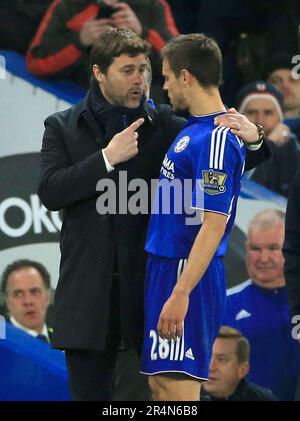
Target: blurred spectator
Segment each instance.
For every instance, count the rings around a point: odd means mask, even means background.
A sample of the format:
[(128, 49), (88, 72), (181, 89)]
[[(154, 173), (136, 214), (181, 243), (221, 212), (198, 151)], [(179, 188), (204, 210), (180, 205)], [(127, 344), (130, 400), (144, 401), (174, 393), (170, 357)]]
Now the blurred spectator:
[(225, 320), (225, 324), (240, 330), (248, 339), (251, 344), (251, 348), (249, 380), (272, 390), (276, 397), (281, 400), (294, 400), (300, 367), (300, 348), (298, 342), (291, 337), (291, 318), (283, 270), (284, 260), (282, 253), (282, 248), (284, 237), (284, 228), (285, 216), (283, 212), (278, 210), (264, 210), (255, 215), (249, 226), (248, 237), (246, 242), (247, 268), (250, 279), (232, 288), (227, 291), (227, 312)]
[(8, 321), (18, 328), (39, 339), (51, 343), (52, 329), (48, 328), (45, 321), (47, 310), (51, 299), (50, 276), (45, 267), (41, 264), (30, 260), (25, 259), (18, 260), (7, 266), (2, 275), (1, 289), (3, 293), (8, 314)]
[(1, 28), (0, 35), (0, 49), (14, 50), (24, 55), (38, 27), (47, 8), (52, 0), (1, 0), (0, 27)]
[(284, 112), (284, 123), (288, 125), (290, 129), (294, 131), (299, 138), (300, 132), (300, 75), (296, 71), (292, 72), (292, 71), (296, 64), (292, 62), (292, 55), (284, 53), (279, 53), (269, 59), (265, 71), (265, 78), (271, 83), (280, 91), (283, 96), (284, 100), (283, 108)]
[(300, 208), (300, 167), (299, 167), (292, 184), (289, 195), (286, 215), (285, 238), (283, 251), (285, 259), (285, 263), (284, 268), (292, 316), (300, 315), (300, 226), (299, 222)]
[(109, 26), (119, 28), (123, 27), (131, 29), (151, 44), (152, 50), (150, 57), (153, 75), (151, 95), (157, 102), (165, 101), (165, 95), (162, 90), (161, 62), (160, 51), (167, 40), (178, 34), (168, 3), (164, 0), (127, 0), (120, 2), (113, 0), (106, 0), (106, 4), (112, 5), (114, 9), (111, 14), (106, 12), (101, 1), (85, 0), (55, 0), (49, 8), (32, 42), (27, 55), (27, 67), (36, 76), (45, 77), (67, 78), (88, 88), (90, 73), (88, 55), (91, 46), (101, 33)]
[(297, 137), (292, 133), (287, 125), (283, 123), (283, 111), (282, 113), (283, 98), (281, 94), (272, 84), (261, 81), (257, 81), (246, 85), (238, 92), (237, 99), (237, 104), (239, 111), (247, 116), (251, 122), (262, 125), (265, 132), (267, 142), (272, 152), (272, 156), (264, 163), (256, 168), (251, 176), (253, 180), (278, 193), (287, 197), (291, 180), (297, 169), (300, 159), (299, 143)]
[(237, 330), (226, 326), (222, 326), (215, 340), (213, 347), (209, 373), (209, 380), (202, 384), (200, 400), (217, 401), (225, 400), (230, 401), (272, 401), (276, 400), (271, 391), (249, 382), (246, 377), (249, 371), (250, 345), (247, 339)]

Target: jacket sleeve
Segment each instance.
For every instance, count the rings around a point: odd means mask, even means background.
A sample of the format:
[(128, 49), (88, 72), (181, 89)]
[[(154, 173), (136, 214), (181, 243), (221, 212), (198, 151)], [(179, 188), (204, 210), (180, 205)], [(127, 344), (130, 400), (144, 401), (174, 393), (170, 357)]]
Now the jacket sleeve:
[(248, 149), (246, 149), (245, 171), (249, 171), (268, 159), (271, 155), (271, 152), (269, 147), (265, 140), (259, 149), (255, 151), (251, 151)]
[(291, 187), (289, 195), (286, 215), (285, 236), (283, 251), (285, 262), (284, 269), (288, 293), (292, 316), (296, 315), (300, 315), (300, 225), (299, 221), (300, 213), (300, 166), (298, 169)]
[(91, 4), (79, 11), (75, 13), (68, 1), (64, 0), (54, 0), (48, 8), (30, 45), (26, 57), (26, 63), (28, 70), (38, 77), (43, 77), (58, 76), (63, 77), (67, 75), (69, 71), (86, 53), (86, 49), (80, 45), (79, 32), (84, 23), (89, 19), (97, 15), (99, 7), (95, 4)]
[(147, 40), (151, 45), (154, 51), (159, 53), (163, 47), (166, 41), (167, 41), (173, 37), (179, 35), (175, 22), (172, 15), (171, 8), (165, 0), (156, 0), (152, 6), (153, 8), (153, 17), (150, 23), (145, 22), (141, 22), (143, 27), (142, 37), (147, 39)]
[[(163, 80), (161, 73), (162, 62), (161, 57), (161, 51), (166, 42), (175, 36), (179, 35), (176, 25), (174, 21), (170, 7), (165, 0), (154, 0), (145, 8), (139, 7), (140, 13), (136, 13), (140, 20), (142, 27), (142, 38), (148, 41), (152, 48), (149, 58), (151, 62), (154, 82)], [(147, 2), (148, 5), (151, 2)], [(133, 11), (134, 7), (132, 7)]]
[(97, 196), (96, 187), (97, 182), (102, 178), (107, 177), (107, 172), (103, 156), (100, 150), (84, 159), (76, 164), (72, 164), (64, 143), (63, 137), (58, 125), (50, 116), (45, 123), (46, 128), (44, 133), (41, 154), (41, 171), (38, 189), (38, 194), (44, 206), (51, 210), (55, 211), (63, 209), (77, 202), (90, 199)]

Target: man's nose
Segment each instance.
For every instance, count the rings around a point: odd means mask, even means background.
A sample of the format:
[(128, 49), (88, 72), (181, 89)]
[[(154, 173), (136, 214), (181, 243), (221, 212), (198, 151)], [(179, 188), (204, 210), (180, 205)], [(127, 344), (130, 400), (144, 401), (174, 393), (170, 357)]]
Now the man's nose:
[(268, 250), (262, 249), (264, 250), (261, 250), (260, 254), (259, 259), (261, 262), (268, 262), (270, 257), (270, 254)]
[(33, 298), (31, 294), (29, 293), (24, 293), (23, 300), (23, 305), (26, 305), (27, 306), (32, 304), (33, 302)]
[(257, 115), (256, 122), (254, 123), (262, 125), (264, 126), (265, 122), (265, 114), (262, 112), (258, 112)]
[(139, 72), (137, 72), (135, 76), (134, 81), (133, 83), (136, 84), (140, 85), (144, 83), (143, 75)]
[(289, 90), (291, 85), (291, 81), (286, 79), (284, 79), (281, 84), (280, 89)]
[(217, 367), (216, 360), (213, 358), (212, 357), (210, 364), (209, 371), (212, 372), (216, 371)]

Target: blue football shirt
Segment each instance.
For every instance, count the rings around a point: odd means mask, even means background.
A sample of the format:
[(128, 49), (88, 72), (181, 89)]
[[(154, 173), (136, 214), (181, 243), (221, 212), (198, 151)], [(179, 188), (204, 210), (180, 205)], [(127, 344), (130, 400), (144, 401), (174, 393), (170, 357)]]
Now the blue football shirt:
[(228, 216), (226, 230), (215, 256), (224, 256), (226, 252), (229, 233), (234, 222), (237, 200), (239, 194), (245, 159), (245, 147), (241, 139), (231, 133), (228, 128), (214, 125), (214, 118), (221, 113), (215, 113), (207, 115), (190, 117), (181, 132), (176, 138), (165, 156), (161, 169), (155, 196), (146, 243), (146, 251), (154, 255), (173, 258), (187, 258), (201, 226), (201, 221), (198, 211), (195, 215), (195, 208), (199, 211), (210, 211), (224, 214)]
[(274, 289), (262, 288), (255, 284), (250, 279), (227, 291), (226, 315), (224, 324), (240, 330), (249, 340), (251, 349), (250, 356), (250, 370), (248, 376), (249, 380), (272, 390), (276, 397), (280, 400), (294, 400), (300, 369), (300, 346), (297, 340), (292, 338), (292, 328), (290, 311), (286, 287)]

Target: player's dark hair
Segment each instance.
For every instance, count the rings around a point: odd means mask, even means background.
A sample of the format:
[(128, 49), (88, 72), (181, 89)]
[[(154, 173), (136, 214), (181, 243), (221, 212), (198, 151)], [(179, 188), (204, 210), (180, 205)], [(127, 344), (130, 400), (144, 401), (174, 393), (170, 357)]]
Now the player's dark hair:
[(167, 59), (171, 70), (173, 71), (176, 77), (179, 77), (180, 73), (183, 69), (187, 69), (198, 81), (204, 88), (214, 87), (219, 87), (222, 81), (222, 54), (215, 40), (206, 36), (207, 35), (195, 33), (195, 34), (180, 35), (179, 37), (171, 39), (164, 47), (162, 51), (162, 56)]

